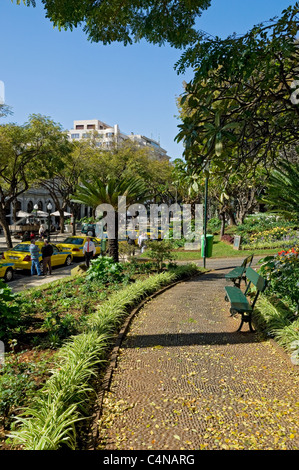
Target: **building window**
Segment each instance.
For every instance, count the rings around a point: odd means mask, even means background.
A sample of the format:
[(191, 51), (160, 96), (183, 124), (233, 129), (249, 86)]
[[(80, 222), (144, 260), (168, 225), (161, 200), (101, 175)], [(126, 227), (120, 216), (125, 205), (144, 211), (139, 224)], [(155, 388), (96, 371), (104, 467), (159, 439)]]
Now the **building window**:
[(33, 202), (31, 201), (29, 201), (27, 205), (27, 212), (30, 213), (33, 211)]
[(71, 134), (71, 138), (74, 139), (79, 139), (79, 134)]
[(84, 125), (76, 125), (76, 129), (84, 129)]
[(95, 125), (93, 124), (87, 124), (87, 129), (95, 129)]

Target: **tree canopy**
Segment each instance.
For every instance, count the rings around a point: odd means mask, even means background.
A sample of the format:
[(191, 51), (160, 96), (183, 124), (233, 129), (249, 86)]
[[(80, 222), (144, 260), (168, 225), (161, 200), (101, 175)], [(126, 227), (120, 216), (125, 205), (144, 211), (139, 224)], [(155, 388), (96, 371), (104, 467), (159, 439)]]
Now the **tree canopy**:
[(270, 160), (274, 162), (282, 148), (293, 145), (299, 140), (298, 127), (299, 108), (292, 98), (294, 82), (298, 73), (298, 62), (299, 54), (297, 41), (299, 2), (283, 11), (280, 17), (256, 26), (243, 36), (232, 35), (225, 39), (205, 37), (185, 52), (176, 66), (179, 71), (183, 71), (188, 66), (193, 67), (195, 75), (192, 81), (186, 85), (181, 101), (185, 111), (177, 140), (184, 141), (186, 160), (192, 165), (202, 168), (206, 161), (213, 159), (215, 165), (219, 166), (219, 171), (237, 171), (241, 164), (254, 166)]
[[(172, 46), (180, 48), (195, 41), (198, 35), (194, 27), (196, 18), (200, 16), (203, 10), (207, 9), (210, 5), (211, 0), (166, 0), (162, 1), (150, 0), (41, 0), (46, 12), (46, 16), (58, 29), (71, 29), (82, 26), (90, 41), (108, 44), (115, 42), (121, 42), (126, 45), (144, 39), (151, 43), (158, 44), (168, 43)], [(23, 0), (24, 4), (35, 6), (37, 0)], [(19, 4), (22, 0), (14, 0)]]
[(63, 156), (67, 154), (70, 150), (70, 144), (65, 133), (62, 130), (61, 126), (55, 123), (47, 117), (39, 115), (31, 115), (28, 122), (24, 126), (19, 126), (15, 124), (0, 125), (0, 223), (3, 227), (7, 243), (10, 248), (11, 240), (6, 214), (9, 209), (11, 204), (15, 203), (18, 197), (40, 178), (46, 177), (51, 177), (54, 173), (63, 167)]

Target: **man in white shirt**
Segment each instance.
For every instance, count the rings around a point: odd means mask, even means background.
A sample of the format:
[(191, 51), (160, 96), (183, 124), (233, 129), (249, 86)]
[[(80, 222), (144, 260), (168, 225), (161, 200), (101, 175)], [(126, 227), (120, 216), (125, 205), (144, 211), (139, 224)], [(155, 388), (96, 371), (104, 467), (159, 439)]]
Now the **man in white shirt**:
[(143, 253), (146, 248), (146, 242), (147, 238), (148, 238), (146, 233), (145, 232), (141, 232), (138, 238), (138, 244), (141, 250), (141, 253)]
[(85, 258), (85, 262), (88, 269), (89, 267), (91, 258), (95, 256), (96, 252), (95, 244), (91, 241), (90, 237), (87, 237), (86, 242), (83, 247), (83, 254)]

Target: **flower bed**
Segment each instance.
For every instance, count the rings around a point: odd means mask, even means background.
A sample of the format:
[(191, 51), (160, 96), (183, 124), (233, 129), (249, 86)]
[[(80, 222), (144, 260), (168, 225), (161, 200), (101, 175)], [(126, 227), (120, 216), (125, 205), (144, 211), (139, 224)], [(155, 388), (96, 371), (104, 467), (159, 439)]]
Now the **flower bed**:
[(284, 250), (280, 251), (276, 256), (268, 256), (261, 260), (260, 261), (261, 266), (259, 270), (262, 276), (268, 280), (269, 284), (267, 291), (271, 294), (275, 294), (280, 299), (286, 302), (294, 312), (298, 314), (299, 290), (299, 263), (298, 248), (294, 247), (286, 251)]
[(55, 368), (52, 375), (32, 401), (29, 407), (25, 409), (23, 415), (17, 418), (18, 429), (10, 435), (16, 444), (27, 450), (55, 450), (67, 446), (75, 450), (77, 446), (77, 431), (79, 421), (88, 419), (94, 398), (93, 380), (104, 367), (115, 335), (130, 309), (144, 298), (166, 285), (190, 275), (198, 272), (197, 266), (181, 266), (167, 272), (150, 276), (143, 280), (138, 280), (134, 283), (114, 293), (93, 312), (88, 318), (83, 332), (69, 339), (60, 350)]
[(291, 354), (291, 358), (294, 364), (299, 364), (299, 319), (298, 315), (299, 299), (299, 260), (298, 247), (294, 247), (289, 250), (283, 250), (274, 256), (268, 256), (260, 260), (261, 266), (259, 270), (260, 274), (268, 280), (268, 286), (264, 295), (261, 296), (257, 304), (257, 313), (255, 320), (262, 331), (271, 336), (287, 351)]

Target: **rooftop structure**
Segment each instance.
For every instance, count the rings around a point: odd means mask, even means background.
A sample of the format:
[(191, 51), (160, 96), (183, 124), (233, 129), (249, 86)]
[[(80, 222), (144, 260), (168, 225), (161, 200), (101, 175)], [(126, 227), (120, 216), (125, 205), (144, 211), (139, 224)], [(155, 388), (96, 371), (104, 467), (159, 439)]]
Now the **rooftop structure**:
[(97, 146), (105, 150), (109, 150), (115, 146), (121, 145), (124, 141), (129, 140), (136, 143), (141, 147), (147, 146), (151, 148), (158, 159), (165, 159), (170, 160), (166, 150), (162, 148), (158, 142), (154, 140), (139, 134), (139, 135), (132, 133), (129, 136), (121, 132), (118, 125), (111, 126), (97, 119), (91, 120), (74, 120), (73, 129), (69, 129), (68, 135), (71, 140), (80, 140), (88, 137), (92, 135), (96, 142)]

